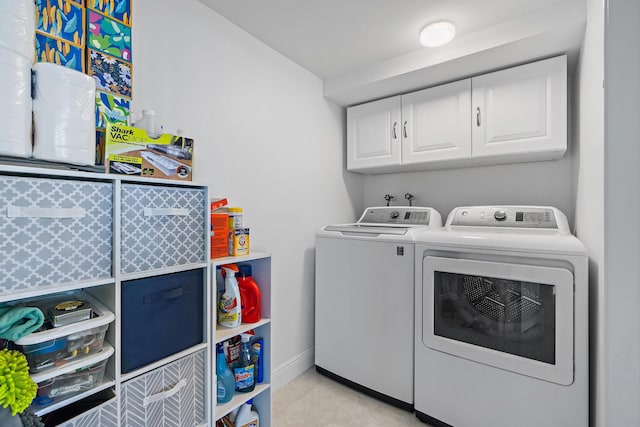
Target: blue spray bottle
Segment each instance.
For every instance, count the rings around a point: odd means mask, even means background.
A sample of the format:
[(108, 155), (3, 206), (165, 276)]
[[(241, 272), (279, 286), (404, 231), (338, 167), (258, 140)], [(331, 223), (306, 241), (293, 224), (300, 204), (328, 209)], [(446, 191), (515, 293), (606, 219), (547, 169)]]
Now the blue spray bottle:
[(217, 387), (217, 403), (225, 403), (230, 401), (234, 395), (235, 387), (235, 380), (234, 375), (229, 368), (227, 364), (223, 349), (222, 344), (216, 344), (216, 365)]

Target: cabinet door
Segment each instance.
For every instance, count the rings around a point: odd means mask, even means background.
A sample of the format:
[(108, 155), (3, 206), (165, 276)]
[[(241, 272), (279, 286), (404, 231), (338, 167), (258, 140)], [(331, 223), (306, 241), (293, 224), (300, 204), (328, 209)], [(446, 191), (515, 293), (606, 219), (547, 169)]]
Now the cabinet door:
[(390, 98), (384, 99), (353, 107), (347, 108), (347, 170), (358, 170), (383, 166), (400, 164), (401, 157), (400, 120), (400, 95)]
[(560, 158), (566, 150), (567, 132), (567, 101), (566, 56), (561, 56), (472, 78), (473, 115), (472, 120), (472, 147), (473, 157), (509, 155), (522, 155), (522, 160), (542, 160), (534, 158), (536, 153), (547, 153), (547, 159)]
[(402, 96), (402, 164), (425, 163), (444, 160), (467, 158), (471, 156), (471, 129), (469, 123), (469, 114), (471, 107), (471, 80), (468, 79), (416, 92)]

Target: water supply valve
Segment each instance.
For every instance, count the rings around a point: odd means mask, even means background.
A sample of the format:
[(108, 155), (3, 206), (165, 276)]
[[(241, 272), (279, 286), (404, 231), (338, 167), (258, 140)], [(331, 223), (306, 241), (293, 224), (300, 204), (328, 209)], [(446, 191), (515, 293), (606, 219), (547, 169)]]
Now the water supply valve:
[(409, 206), (412, 206), (412, 202), (415, 197), (415, 196), (409, 193), (405, 193), (404, 197), (409, 201)]

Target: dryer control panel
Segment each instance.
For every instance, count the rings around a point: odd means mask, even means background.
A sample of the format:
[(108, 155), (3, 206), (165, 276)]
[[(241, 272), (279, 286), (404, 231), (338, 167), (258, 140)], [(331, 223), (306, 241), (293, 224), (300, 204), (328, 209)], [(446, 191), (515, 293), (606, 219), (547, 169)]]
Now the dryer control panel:
[(430, 217), (430, 208), (414, 207), (390, 206), (388, 207), (371, 207), (366, 209), (357, 223), (360, 224), (391, 224), (425, 226), (429, 225)]
[(543, 229), (558, 229), (555, 212), (554, 208), (521, 206), (483, 206), (481, 207), (464, 207), (458, 208), (453, 212), (448, 225), (454, 226), (487, 227), (514, 228)]

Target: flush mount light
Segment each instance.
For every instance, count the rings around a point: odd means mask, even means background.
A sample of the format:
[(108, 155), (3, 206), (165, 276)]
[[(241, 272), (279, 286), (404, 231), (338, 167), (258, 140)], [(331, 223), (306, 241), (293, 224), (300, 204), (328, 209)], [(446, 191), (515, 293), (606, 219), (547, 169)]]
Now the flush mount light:
[(436, 47), (441, 46), (451, 41), (455, 36), (455, 26), (451, 23), (447, 21), (441, 21), (426, 26), (420, 33), (420, 42), (423, 46), (430, 47)]

